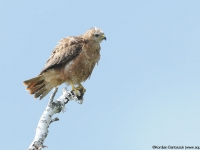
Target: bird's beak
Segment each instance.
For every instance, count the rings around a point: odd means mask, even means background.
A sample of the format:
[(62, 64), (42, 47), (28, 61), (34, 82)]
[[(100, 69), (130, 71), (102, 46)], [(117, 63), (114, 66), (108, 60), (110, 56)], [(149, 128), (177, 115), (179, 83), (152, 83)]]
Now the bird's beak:
[(102, 38), (103, 36), (103, 40), (106, 40), (106, 37), (103, 33)]
[(102, 34), (101, 36), (103, 41), (104, 39), (106, 42), (106, 38), (105, 34)]

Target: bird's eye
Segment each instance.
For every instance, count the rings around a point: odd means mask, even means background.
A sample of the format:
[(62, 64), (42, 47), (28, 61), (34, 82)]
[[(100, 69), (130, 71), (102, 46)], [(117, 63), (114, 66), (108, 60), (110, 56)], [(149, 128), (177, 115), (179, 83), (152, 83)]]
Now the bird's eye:
[(95, 37), (98, 37), (99, 35), (100, 34), (95, 34)]

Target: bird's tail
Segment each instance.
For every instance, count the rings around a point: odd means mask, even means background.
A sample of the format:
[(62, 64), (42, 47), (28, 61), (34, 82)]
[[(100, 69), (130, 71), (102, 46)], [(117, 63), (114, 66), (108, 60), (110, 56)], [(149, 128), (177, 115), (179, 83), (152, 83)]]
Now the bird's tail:
[(51, 90), (53, 88), (49, 82), (45, 81), (45, 79), (43, 75), (40, 75), (36, 77), (25, 81), (23, 83), (26, 87), (27, 85), (27, 90), (28, 90), (30, 94), (34, 94), (35, 99), (36, 98), (40, 97), (40, 100), (46, 96)]

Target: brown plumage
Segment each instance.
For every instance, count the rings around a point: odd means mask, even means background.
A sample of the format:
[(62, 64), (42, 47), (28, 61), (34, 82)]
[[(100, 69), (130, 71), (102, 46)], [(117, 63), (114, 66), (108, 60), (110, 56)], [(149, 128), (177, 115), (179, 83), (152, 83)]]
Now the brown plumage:
[(75, 84), (77, 84), (85, 90), (81, 84), (81, 83), (89, 78), (95, 65), (99, 61), (100, 57), (100, 43), (103, 39), (107, 40), (102, 30), (95, 27), (88, 30), (85, 34), (78, 36), (70, 36), (59, 41), (58, 45), (56, 46), (41, 72), (37, 77), (24, 81), (23, 84), (27, 86), (27, 90), (36, 98), (40, 97), (40, 100), (47, 95), (51, 90), (51, 89), (60, 85), (65, 82), (71, 85), (72, 89), (76, 91)]

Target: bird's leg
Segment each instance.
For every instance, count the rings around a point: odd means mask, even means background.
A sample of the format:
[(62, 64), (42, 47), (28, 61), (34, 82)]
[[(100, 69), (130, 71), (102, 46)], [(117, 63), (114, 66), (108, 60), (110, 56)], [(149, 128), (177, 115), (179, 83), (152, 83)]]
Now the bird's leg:
[(75, 91), (76, 95), (79, 95), (79, 90), (77, 90), (72, 82), (70, 82), (71, 88), (72, 86), (72, 91)]
[(87, 92), (86, 91), (86, 89), (82, 86), (83, 85), (79, 83), (78, 85), (79, 86), (75, 88), (83, 93)]

